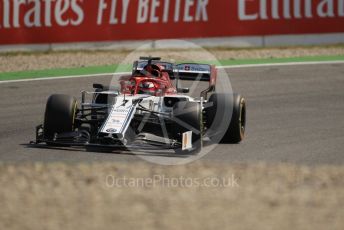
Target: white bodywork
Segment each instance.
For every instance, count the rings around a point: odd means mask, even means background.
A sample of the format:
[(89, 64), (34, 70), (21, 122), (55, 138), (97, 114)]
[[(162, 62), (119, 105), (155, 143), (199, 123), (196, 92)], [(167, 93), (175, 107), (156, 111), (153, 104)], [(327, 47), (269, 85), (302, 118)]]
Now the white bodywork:
[[(117, 136), (119, 139), (123, 139), (126, 132), (135, 114), (141, 114), (148, 113), (150, 112), (139, 110), (137, 109), (138, 105), (146, 110), (161, 113), (157, 116), (163, 116), (171, 117), (173, 112), (173, 108), (165, 106), (164, 101), (164, 97), (159, 97), (147, 95), (141, 94), (143, 95), (128, 96), (130, 95), (120, 95), (116, 96), (115, 102), (109, 109), (110, 111), (108, 117), (100, 129), (100, 133)], [(189, 101), (195, 101), (194, 99), (188, 96), (180, 95), (165, 96), (171, 98), (185, 98)]]

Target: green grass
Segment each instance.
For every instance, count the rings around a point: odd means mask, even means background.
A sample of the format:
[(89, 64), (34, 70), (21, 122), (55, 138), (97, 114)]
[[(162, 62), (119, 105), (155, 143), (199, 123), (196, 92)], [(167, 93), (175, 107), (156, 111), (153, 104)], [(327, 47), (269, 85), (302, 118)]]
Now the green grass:
[(260, 64), (267, 64), (280, 63), (301, 62), (309, 62), (324, 61), (322, 62), (331, 61), (344, 61), (344, 56), (314, 56), (310, 57), (300, 57), (280, 58), (259, 59), (246, 59), (228, 60), (224, 60), (220, 61), (221, 65), (225, 66), (227, 65), (231, 66), (232, 65), (239, 65)]
[[(76, 68), (62, 68), (58, 69), (38, 70), (28, 71), (12, 72), (8, 72), (0, 73), (0, 81), (11, 80), (31, 79), (53, 77), (74, 76), (85, 75), (114, 73), (117, 72), (126, 72), (131, 70), (131, 65), (119, 65), (115, 64), (113, 65), (99, 66), (95, 66)], [(204, 63), (215, 64), (219, 66), (247, 65), (254, 64), (286, 63), (293, 62), (305, 62), (324, 61), (322, 62), (331, 61), (344, 61), (344, 56), (314, 56), (310, 57), (303, 57), (281, 58), (257, 59), (243, 59), (221, 60), (219, 62), (211, 61), (200, 62)]]

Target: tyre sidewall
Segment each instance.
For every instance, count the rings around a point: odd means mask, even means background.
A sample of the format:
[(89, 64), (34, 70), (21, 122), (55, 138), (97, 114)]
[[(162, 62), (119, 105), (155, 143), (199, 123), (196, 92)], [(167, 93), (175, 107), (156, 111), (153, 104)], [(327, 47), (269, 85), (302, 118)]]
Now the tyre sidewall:
[(59, 94), (54, 95), (50, 96), (47, 102), (45, 113), (44, 124), (44, 135), (45, 139), (53, 139), (55, 133), (73, 132), (74, 128), (74, 123), (77, 107), (77, 102), (75, 98), (67, 95)]

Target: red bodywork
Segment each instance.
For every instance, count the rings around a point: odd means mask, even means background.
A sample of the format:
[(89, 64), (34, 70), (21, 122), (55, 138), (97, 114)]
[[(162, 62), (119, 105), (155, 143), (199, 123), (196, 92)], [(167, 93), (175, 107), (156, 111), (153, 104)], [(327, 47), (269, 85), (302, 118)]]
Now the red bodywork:
[[(144, 74), (136, 75), (122, 76), (120, 80), (121, 88), (122, 93), (134, 95), (139, 94), (143, 94), (147, 93), (151, 95), (156, 96), (172, 95), (177, 93), (177, 88), (173, 85), (168, 73), (163, 71), (161, 66), (155, 64), (151, 66), (155, 68), (148, 68), (144, 71)], [(144, 88), (143, 85), (150, 85), (154, 86), (149, 88)], [(153, 72), (154, 70), (154, 76)]]
[[(149, 94), (155, 96), (176, 95), (178, 92), (176, 86), (174, 86), (170, 77), (169, 73), (163, 70), (163, 67), (157, 64), (153, 64), (145, 69), (142, 74), (134, 75), (130, 75), (122, 76), (120, 79), (121, 88), (121, 92), (124, 94), (136, 95), (137, 94)], [(217, 72), (215, 66), (211, 66), (211, 72), (209, 82), (209, 88), (213, 88), (216, 84)], [(141, 87), (148, 84), (153, 87), (147, 88)]]

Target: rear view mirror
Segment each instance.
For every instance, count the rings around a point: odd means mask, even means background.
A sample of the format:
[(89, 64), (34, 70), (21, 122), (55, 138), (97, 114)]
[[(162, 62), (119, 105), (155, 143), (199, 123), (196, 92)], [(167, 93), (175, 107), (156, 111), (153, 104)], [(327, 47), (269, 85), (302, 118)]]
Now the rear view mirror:
[(102, 89), (100, 90), (104, 89), (104, 86), (103, 85), (98, 83), (94, 83), (93, 86), (94, 89)]
[(188, 88), (178, 88), (177, 91), (179, 93), (189, 93), (190, 89)]

